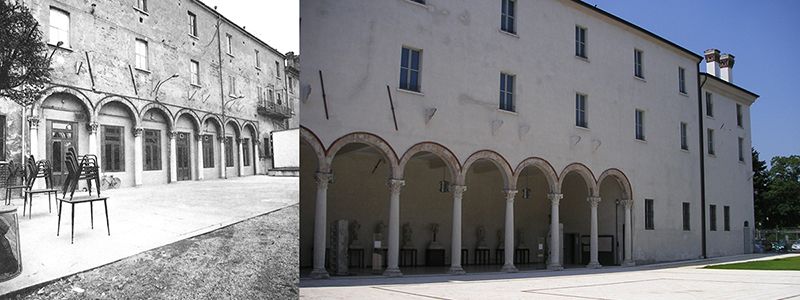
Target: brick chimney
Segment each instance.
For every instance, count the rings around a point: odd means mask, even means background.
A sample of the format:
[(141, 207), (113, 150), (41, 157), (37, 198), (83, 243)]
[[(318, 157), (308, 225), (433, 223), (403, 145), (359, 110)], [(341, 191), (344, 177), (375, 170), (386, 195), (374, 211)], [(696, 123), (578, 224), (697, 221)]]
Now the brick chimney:
[(733, 80), (732, 75), (732, 71), (734, 64), (735, 60), (734, 59), (734, 55), (730, 54), (722, 54), (720, 58), (721, 78), (726, 81), (732, 83)]
[(705, 51), (706, 67), (706, 73), (710, 74), (719, 78), (720, 74), (720, 68), (719, 64), (720, 60), (720, 50), (711, 48)]

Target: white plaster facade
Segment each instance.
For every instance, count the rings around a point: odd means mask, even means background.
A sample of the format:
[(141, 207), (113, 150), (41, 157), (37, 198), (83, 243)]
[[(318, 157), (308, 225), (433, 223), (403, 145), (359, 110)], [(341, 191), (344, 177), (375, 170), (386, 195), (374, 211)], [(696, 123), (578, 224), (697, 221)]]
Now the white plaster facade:
[[(429, 0), (424, 4), (406, 0), (365, 1), (329, 1), (301, 0), (301, 92), (301, 141), (301, 267), (313, 267), (312, 276), (326, 277), (324, 266), (327, 225), (337, 219), (357, 220), (369, 233), (378, 221), (388, 225), (386, 275), (398, 275), (399, 225), (410, 222), (416, 232), (413, 241), (421, 256), (430, 238), (425, 228), (430, 221), (440, 224), (451, 273), (460, 273), (460, 248), (467, 249), (472, 261), (476, 227), (485, 227), (492, 260), (496, 249), (516, 247), (514, 229), (524, 228), (527, 247), (544, 240), (549, 248), (547, 268), (558, 269), (565, 265), (564, 244), (547, 239), (556, 228), (590, 238), (589, 267), (598, 267), (597, 236), (615, 236), (613, 264), (627, 264), (699, 258), (702, 254), (698, 72), (702, 57), (578, 0), (517, 1), (514, 34), (501, 30), (501, 1), (462, 1)], [(717, 186), (707, 191), (732, 205), (732, 225), (753, 220), (751, 192), (719, 193), (731, 178), (709, 175), (749, 168), (749, 154), (744, 164), (720, 159), (706, 166), (708, 181)], [(421, 50), (420, 92), (411, 92), (398, 88), (402, 47)], [(500, 72), (515, 75), (514, 113), (498, 109)], [(588, 128), (575, 126), (575, 93), (587, 95)], [(575, 26), (586, 28), (586, 59), (575, 55)], [(716, 243), (711, 255), (742, 253), (744, 244)], [(645, 141), (635, 139), (635, 110), (644, 111)], [(643, 78), (634, 77), (634, 50), (644, 52)], [(653, 199), (653, 230), (645, 229), (645, 199)], [(691, 203), (690, 231), (682, 228), (682, 202)], [(681, 149), (680, 123), (688, 123), (688, 151)], [(448, 193), (440, 193), (434, 188), (441, 179), (454, 184)], [(679, 67), (685, 71), (685, 93), (679, 92)], [(508, 250), (502, 270), (515, 271)], [(534, 192), (529, 200), (515, 192), (528, 187)], [(741, 131), (749, 146), (749, 117)], [(373, 238), (362, 229), (362, 241)], [(525, 174), (534, 174), (531, 183)]]

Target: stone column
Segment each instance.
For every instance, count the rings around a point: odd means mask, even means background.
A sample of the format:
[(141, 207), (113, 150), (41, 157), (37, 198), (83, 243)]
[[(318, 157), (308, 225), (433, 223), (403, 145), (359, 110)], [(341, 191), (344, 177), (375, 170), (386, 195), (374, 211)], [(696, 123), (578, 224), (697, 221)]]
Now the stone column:
[(177, 182), (177, 163), (176, 140), (176, 136), (177, 132), (171, 130), (168, 134), (170, 146), (169, 157), (169, 166), (170, 170), (169, 177), (171, 183)]
[(560, 235), (559, 208), (559, 203), (563, 196), (562, 194), (548, 194), (548, 198), (551, 202), (551, 218), (550, 233), (551, 237), (550, 246), (550, 261), (547, 267), (548, 270), (563, 270), (560, 261), (561, 239)]
[(220, 178), (227, 178), (226, 173), (227, 166), (226, 162), (226, 158), (225, 137), (224, 135), (218, 137), (220, 148), (220, 155), (219, 157), (221, 158), (220, 165)]
[(514, 199), (518, 190), (508, 190), (504, 190), (506, 204), (505, 215), (505, 249), (504, 251), (505, 261), (504, 265), (500, 271), (507, 272), (518, 272), (514, 265), (514, 254), (515, 250), (514, 239)]
[(624, 205), (625, 212), (624, 239), (625, 237), (624, 250), (624, 257), (622, 265), (625, 266), (633, 266), (636, 264), (632, 258), (632, 220), (631, 211), (634, 204), (634, 200), (630, 199), (620, 200)]
[(254, 171), (256, 175), (260, 174), (261, 170), (260, 161), (260, 149), (261, 142), (254, 138), (253, 143), (253, 149), (254, 149), (252, 162), (254, 163)]
[(463, 185), (452, 185), (451, 189), (453, 192), (453, 217), (451, 245), (451, 266), (449, 270), (449, 274), (466, 274), (461, 265), (462, 234), (462, 200), (463, 194), (467, 189), (467, 187)]
[(244, 152), (243, 145), (243, 139), (238, 139), (236, 140), (237, 144), (238, 158), (238, 176), (242, 177), (244, 172), (243, 150)]
[(390, 197), (389, 223), (388, 248), (387, 262), (388, 266), (382, 275), (393, 277), (402, 275), (398, 265), (399, 263), (399, 231), (400, 195), (401, 188), (406, 184), (403, 179), (390, 179), (388, 183), (391, 192)]
[(34, 156), (36, 160), (47, 159), (39, 155), (38, 136), (38, 130), (40, 119), (34, 116), (30, 116), (28, 119), (29, 127), (30, 149), (30, 154)]
[(315, 177), (317, 184), (317, 190), (315, 207), (314, 230), (313, 268), (311, 274), (311, 278), (320, 279), (328, 278), (330, 276), (325, 268), (326, 236), (327, 232), (326, 228), (327, 206), (327, 192), (328, 186), (332, 177), (332, 173), (317, 172)]
[(98, 141), (97, 139), (99, 127), (100, 126), (97, 122), (93, 122), (88, 124), (87, 128), (89, 132), (89, 145), (88, 154), (92, 154), (98, 156), (98, 163), (100, 163), (101, 156), (98, 152)]
[(590, 236), (590, 261), (586, 268), (600, 268), (601, 266), (598, 259), (598, 221), (597, 212), (598, 206), (601, 200), (601, 197), (588, 197), (586, 202), (589, 202), (591, 206), (591, 216), (590, 225), (591, 229)]
[(198, 181), (204, 179), (204, 163), (203, 144), (203, 140), (204, 136), (199, 133), (195, 134), (196, 142), (197, 146), (196, 147), (197, 157), (196, 161), (197, 175), (196, 177)]
[(135, 186), (141, 186), (143, 179), (143, 153), (142, 136), (143, 130), (141, 127), (133, 128), (134, 140), (134, 176)]

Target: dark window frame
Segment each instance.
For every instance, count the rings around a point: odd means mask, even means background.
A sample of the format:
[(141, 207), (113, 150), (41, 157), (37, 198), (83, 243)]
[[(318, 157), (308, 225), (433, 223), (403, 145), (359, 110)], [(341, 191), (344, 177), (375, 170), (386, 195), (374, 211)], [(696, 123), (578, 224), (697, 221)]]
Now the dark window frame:
[(645, 199), (645, 230), (654, 230), (654, 200), (652, 199)]
[(578, 93), (576, 93), (576, 105), (575, 110), (576, 108), (576, 126), (584, 128), (588, 128), (588, 114), (587, 112), (588, 108), (587, 99), (587, 95)]
[(682, 150), (686, 150), (688, 151), (688, 124), (684, 122), (680, 122), (680, 128), (681, 148)]
[(742, 105), (737, 103), (736, 105), (737, 121), (737, 126), (741, 128), (743, 128), (743, 118)]
[(210, 134), (201, 135), (202, 140), (203, 162), (203, 168), (215, 168), (214, 145), (214, 136)]
[(500, 74), (499, 107), (498, 105), (499, 109), (511, 112), (515, 112), (514, 92), (515, 84), (515, 75), (510, 74), (502, 72)]
[(587, 34), (588, 30), (585, 26), (575, 25), (575, 56), (583, 58), (588, 58), (587, 49)]
[(516, 18), (516, 0), (501, 0), (501, 30), (508, 33), (516, 34), (516, 28), (515, 24)]
[(0, 139), (2, 139), (2, 142), (0, 142), (0, 161), (6, 161), (7, 158), (6, 153), (7, 148), (6, 131), (7, 129), (6, 124), (6, 115), (0, 115)]
[(421, 92), (421, 74), (422, 54), (422, 50), (405, 46), (404, 45), (401, 49), (400, 76), (399, 85), (399, 89), (416, 92)]
[(723, 206), (723, 230), (726, 231), (730, 231), (730, 206)]
[(683, 229), (685, 231), (691, 231), (691, 206), (689, 202), (683, 202), (682, 205), (682, 209)]
[[(162, 152), (162, 146), (161, 131), (156, 129), (144, 129), (142, 133), (143, 141), (142, 145), (143, 149), (143, 171), (158, 171), (163, 170), (161, 150)], [(151, 141), (152, 137), (156, 139), (156, 141)]]
[(251, 165), (250, 160), (250, 152), (251, 148), (250, 143), (250, 139), (248, 138), (243, 138), (242, 141), (242, 150), (243, 148), (242, 154), (243, 166), (247, 166), (246, 167)]
[(642, 141), (646, 141), (645, 126), (644, 121), (645, 117), (645, 113), (644, 110), (636, 109), (635, 112), (635, 138), (638, 140)]
[(225, 145), (225, 167), (234, 167), (235, 165), (233, 155), (233, 137), (229, 136), (226, 136), (224, 141)]
[[(121, 126), (105, 125), (101, 125), (101, 153), (103, 169), (104, 172), (125, 172), (125, 127)], [(108, 137), (119, 137), (119, 141), (109, 141)], [(118, 131), (114, 133), (109, 131)], [(117, 149), (113, 149), (116, 145)], [(111, 150), (111, 154), (107, 152)]]
[(678, 67), (679, 83), (679, 92), (685, 94), (687, 93), (686, 87), (685, 74), (685, 69), (681, 67)]
[(710, 205), (709, 206), (709, 230), (712, 231), (717, 231), (717, 222), (716, 205), (712, 204)]
[(190, 31), (189, 34), (194, 37), (198, 37), (198, 34), (197, 17), (193, 12), (189, 11), (188, 10), (189, 27)]
[(643, 51), (639, 49), (634, 49), (634, 76), (640, 78), (640, 79), (644, 79), (643, 66)]

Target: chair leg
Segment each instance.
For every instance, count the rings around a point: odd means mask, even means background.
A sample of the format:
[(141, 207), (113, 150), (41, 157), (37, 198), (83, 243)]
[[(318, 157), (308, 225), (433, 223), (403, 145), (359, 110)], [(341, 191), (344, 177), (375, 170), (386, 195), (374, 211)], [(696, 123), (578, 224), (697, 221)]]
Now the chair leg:
[(57, 207), (58, 211), (58, 219), (57, 236), (59, 236), (60, 230), (61, 212), (62, 206), (62, 202), (59, 200)]
[(28, 216), (30, 220), (32, 216), (32, 208), (33, 194), (27, 194), (26, 197), (29, 198), (29, 209)]
[(71, 244), (75, 243), (74, 242), (74, 215), (75, 217), (74, 203), (72, 203), (71, 208), (72, 208), (71, 219)]
[(110, 229), (108, 213), (107, 206), (107, 201), (105, 200), (103, 200), (104, 202), (105, 213), (107, 224), (108, 235), (110, 236)]
[(27, 203), (27, 196), (24, 200), (23, 209), (23, 217), (24, 217), (26, 213)]
[(51, 194), (52, 193), (48, 192), (48, 207), (49, 213), (52, 213), (52, 207), (51, 200), (52, 202)]
[(93, 229), (93, 202), (89, 202), (90, 204), (90, 217), (91, 225), (91, 229)]

